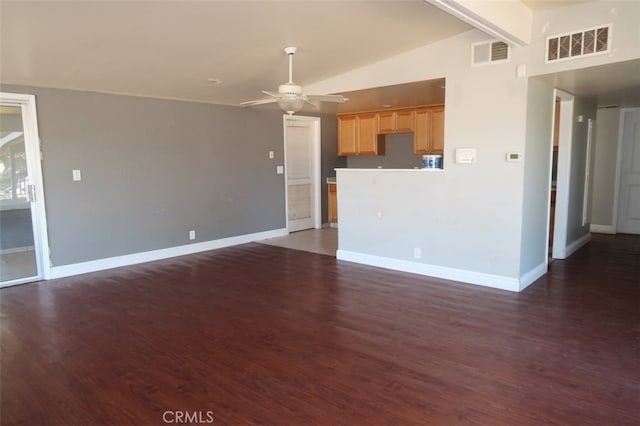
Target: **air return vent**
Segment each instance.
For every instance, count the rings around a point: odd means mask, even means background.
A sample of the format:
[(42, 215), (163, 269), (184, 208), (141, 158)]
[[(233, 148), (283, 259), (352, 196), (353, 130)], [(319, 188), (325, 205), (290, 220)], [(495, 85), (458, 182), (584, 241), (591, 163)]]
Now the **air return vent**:
[(561, 60), (574, 59), (578, 57), (583, 57), (610, 52), (611, 25), (609, 25), (597, 27), (565, 34), (551, 36), (547, 38), (546, 49), (546, 62), (552, 62)]
[(505, 43), (501, 41), (491, 41), (472, 44), (472, 65), (475, 66), (495, 63), (506, 62), (509, 60), (509, 46)]

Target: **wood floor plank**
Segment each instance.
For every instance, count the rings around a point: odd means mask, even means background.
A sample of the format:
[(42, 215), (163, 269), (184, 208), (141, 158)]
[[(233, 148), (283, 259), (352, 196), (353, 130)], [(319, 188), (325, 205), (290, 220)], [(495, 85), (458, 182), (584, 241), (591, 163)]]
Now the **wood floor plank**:
[(214, 424), (317, 425), (460, 425), (637, 425), (640, 412), (640, 236), (593, 236), (592, 242), (565, 261), (553, 261), (548, 274), (519, 294), (337, 261), (332, 257), (261, 244), (249, 244), (173, 259), (0, 290), (0, 423), (4, 425), (158, 425), (166, 411), (213, 413)]

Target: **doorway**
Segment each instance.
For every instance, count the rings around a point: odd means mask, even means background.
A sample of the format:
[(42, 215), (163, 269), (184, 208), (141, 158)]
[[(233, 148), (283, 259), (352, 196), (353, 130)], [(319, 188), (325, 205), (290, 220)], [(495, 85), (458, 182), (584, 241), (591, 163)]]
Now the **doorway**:
[(617, 215), (616, 233), (640, 234), (640, 108), (633, 109), (622, 109), (621, 114), (621, 141), (619, 151), (619, 166)]
[(284, 124), (285, 178), (286, 186), (285, 196), (286, 202), (287, 232), (293, 232), (313, 228), (319, 229), (321, 225), (320, 166), (320, 117), (283, 116)]
[(35, 103), (35, 97), (31, 95), (0, 93), (0, 283), (0, 287), (13, 285), (50, 278), (50, 270), (40, 155), (40, 145), (38, 133)]

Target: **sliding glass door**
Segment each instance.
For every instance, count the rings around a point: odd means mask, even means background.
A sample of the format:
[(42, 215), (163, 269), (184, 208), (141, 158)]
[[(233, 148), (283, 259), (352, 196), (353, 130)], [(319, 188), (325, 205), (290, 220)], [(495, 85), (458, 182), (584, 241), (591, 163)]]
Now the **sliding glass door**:
[(48, 249), (43, 250), (46, 239), (46, 230), (44, 216), (44, 204), (40, 166), (39, 143), (35, 118), (34, 97), (25, 95), (13, 95), (3, 93), (0, 99), (0, 286), (10, 285), (39, 280), (48, 275), (48, 266), (44, 262), (48, 257)]

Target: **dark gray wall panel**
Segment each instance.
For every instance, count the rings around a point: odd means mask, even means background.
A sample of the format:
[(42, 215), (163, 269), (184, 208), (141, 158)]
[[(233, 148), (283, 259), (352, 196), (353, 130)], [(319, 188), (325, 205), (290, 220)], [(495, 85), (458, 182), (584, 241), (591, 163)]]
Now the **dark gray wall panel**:
[(386, 146), (385, 155), (379, 156), (352, 156), (348, 157), (348, 168), (376, 168), (379, 166), (386, 168), (409, 169), (422, 166), (422, 156), (413, 153), (413, 133), (409, 134), (391, 134), (386, 136)]
[[(195, 229), (198, 242), (286, 227), (283, 175), (276, 175), (276, 165), (283, 164), (283, 135), (282, 112), (270, 109), (251, 109), (75, 91), (3, 85), (2, 91), (35, 94), (44, 159), (43, 168), (52, 263), (56, 266), (188, 244), (188, 230)], [(323, 138), (323, 176), (336, 165), (327, 152), (336, 153), (335, 125), (330, 116), (323, 119), (323, 130), (330, 139)], [(72, 169), (81, 169), (83, 181), (72, 182)], [(275, 151), (275, 160), (268, 159), (269, 150)]]

